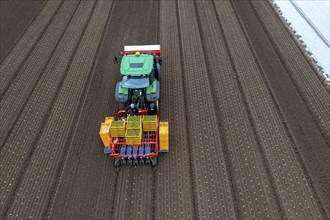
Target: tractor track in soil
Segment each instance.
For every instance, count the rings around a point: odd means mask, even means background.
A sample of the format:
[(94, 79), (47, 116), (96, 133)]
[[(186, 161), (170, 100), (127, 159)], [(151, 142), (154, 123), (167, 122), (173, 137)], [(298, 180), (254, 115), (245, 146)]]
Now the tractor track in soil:
[[(255, 218), (270, 219), (287, 218), (300, 219), (305, 218), (322, 219), (330, 217), (329, 186), (329, 106), (326, 101), (330, 95), (318, 74), (268, 1), (212, 0), (203, 1), (193, 0), (178, 1), (166, 0), (60, 1), (44, 0), (30, 6), (31, 12), (17, 14), (14, 20), (10, 14), (1, 15), (8, 20), (1, 20), (1, 29), (18, 20), (24, 20), (3, 35), (12, 38), (1, 52), (0, 77), (0, 113), (1, 117), (0, 134), (0, 215), (2, 219), (34, 218), (39, 219), (166, 219)], [(124, 167), (117, 173), (113, 168), (113, 160), (103, 155), (103, 148), (98, 135), (99, 126), (106, 116), (115, 116), (117, 111), (124, 106), (115, 102), (114, 93), (116, 82), (120, 80), (119, 66), (112, 63), (113, 55), (122, 50), (125, 44), (158, 44), (162, 47), (163, 64), (161, 72), (161, 120), (169, 121), (171, 153), (160, 156), (155, 169), (150, 166)], [(22, 4), (15, 13), (26, 7)]]

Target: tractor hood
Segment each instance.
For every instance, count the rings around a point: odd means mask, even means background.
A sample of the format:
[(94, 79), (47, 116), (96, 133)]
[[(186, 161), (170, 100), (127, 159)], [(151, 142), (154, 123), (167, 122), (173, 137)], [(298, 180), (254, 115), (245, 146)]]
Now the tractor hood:
[(120, 72), (122, 75), (135, 76), (147, 75), (151, 73), (153, 66), (153, 56), (148, 54), (143, 54), (137, 55), (133, 54), (131, 55), (126, 55), (122, 57)]

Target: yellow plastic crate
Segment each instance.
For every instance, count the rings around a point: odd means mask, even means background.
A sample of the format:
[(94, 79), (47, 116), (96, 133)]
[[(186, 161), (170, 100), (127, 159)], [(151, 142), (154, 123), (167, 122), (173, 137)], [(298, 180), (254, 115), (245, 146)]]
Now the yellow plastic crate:
[(126, 132), (126, 137), (140, 137), (141, 135), (141, 130), (133, 129), (128, 129)]
[(143, 117), (143, 121), (146, 122), (153, 122), (157, 121), (157, 115), (146, 115)]
[(112, 137), (125, 137), (126, 127), (126, 123), (123, 121), (113, 121), (111, 124), (110, 133)]
[(143, 130), (146, 131), (157, 131), (157, 115), (148, 115), (143, 117)]
[(168, 126), (168, 122), (160, 122), (159, 125), (159, 145), (160, 151), (168, 151), (169, 149), (169, 137)]
[(102, 123), (100, 129), (99, 134), (101, 138), (104, 145), (105, 146), (109, 146), (110, 138), (111, 138), (110, 131), (111, 123)]
[(141, 127), (141, 123), (137, 122), (128, 122), (127, 125), (127, 130), (141, 130), (142, 126)]
[(140, 116), (128, 116), (127, 122), (129, 123), (130, 122), (134, 122), (132, 121), (137, 122), (141, 122), (142, 117)]
[(117, 131), (111, 131), (111, 136), (114, 137), (125, 137), (125, 132), (119, 131), (121, 132)]
[(133, 139), (129, 138), (131, 139), (126, 139), (126, 144), (129, 145), (140, 145), (141, 143), (141, 139)]
[(131, 129), (136, 130), (140, 130), (142, 129), (141, 118), (140, 116), (129, 116), (128, 119), (127, 126), (127, 130)]
[(126, 131), (126, 144), (137, 145), (141, 144), (142, 134), (142, 130), (132, 129)]
[(105, 123), (112, 123), (114, 121), (114, 117), (106, 117), (105, 119)]

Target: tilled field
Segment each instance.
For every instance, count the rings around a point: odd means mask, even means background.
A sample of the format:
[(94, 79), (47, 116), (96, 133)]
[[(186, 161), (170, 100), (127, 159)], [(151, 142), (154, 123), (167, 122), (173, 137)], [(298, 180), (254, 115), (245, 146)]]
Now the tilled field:
[[(323, 219), (330, 218), (330, 121), (329, 90), (316, 70), (274, 9), (271, 2), (256, 0), (131, 0), (56, 0), (22, 1), (1, 1), (0, 132), (0, 219), (248, 219)], [(112, 63), (113, 55), (122, 50), (124, 45), (161, 44), (163, 63), (161, 73), (161, 120), (169, 120), (171, 153), (160, 156), (158, 166), (154, 169), (150, 166), (126, 166), (115, 172), (112, 159), (103, 155), (103, 147), (98, 134), (100, 124), (106, 116), (112, 116), (123, 107), (114, 100), (115, 83), (121, 79), (118, 66)]]

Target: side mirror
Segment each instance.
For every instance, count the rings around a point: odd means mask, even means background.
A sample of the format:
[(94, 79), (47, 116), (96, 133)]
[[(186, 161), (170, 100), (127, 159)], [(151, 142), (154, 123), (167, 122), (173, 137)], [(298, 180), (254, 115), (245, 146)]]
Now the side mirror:
[(117, 56), (114, 56), (113, 60), (114, 64), (118, 64), (118, 60)]

